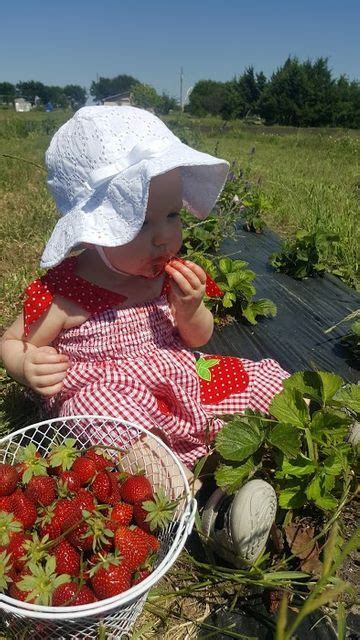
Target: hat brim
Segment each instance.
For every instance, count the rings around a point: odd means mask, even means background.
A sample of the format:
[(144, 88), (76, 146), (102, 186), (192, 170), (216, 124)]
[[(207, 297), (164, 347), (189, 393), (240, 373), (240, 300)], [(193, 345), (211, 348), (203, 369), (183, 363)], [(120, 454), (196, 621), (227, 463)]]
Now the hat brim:
[[(57, 265), (76, 247), (83, 243), (88, 243), (111, 247), (124, 245), (132, 241), (140, 230), (144, 221), (147, 209), (150, 180), (155, 177), (177, 168), (181, 169), (183, 186), (183, 206), (200, 219), (205, 218), (211, 211), (225, 183), (229, 168), (227, 161), (193, 149), (183, 143), (177, 141), (160, 155), (150, 158), (134, 167), (120, 173), (91, 193), (87, 199), (77, 204), (58, 221), (47, 243), (40, 262), (42, 268), (49, 268)], [(109, 196), (116, 186), (116, 201)]]

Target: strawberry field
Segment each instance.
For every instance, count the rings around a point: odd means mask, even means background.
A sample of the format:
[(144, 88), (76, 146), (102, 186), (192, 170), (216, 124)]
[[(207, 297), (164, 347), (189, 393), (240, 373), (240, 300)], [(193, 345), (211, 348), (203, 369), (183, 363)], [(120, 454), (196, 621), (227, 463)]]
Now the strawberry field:
[[(323, 637), (356, 638), (359, 610), (359, 550), (358, 507), (360, 386), (356, 385), (359, 366), (360, 331), (357, 320), (359, 305), (354, 302), (324, 324), (321, 340), (341, 343), (340, 357), (333, 368), (304, 367), (286, 380), (284, 391), (272, 401), (271, 417), (249, 411), (240, 416), (229, 417), (205, 458), (199, 461), (193, 473), (205, 480), (214, 474), (217, 485), (232, 494), (249, 479), (263, 478), (275, 488), (279, 506), (267, 547), (253, 565), (235, 569), (215, 556), (196, 519), (195, 532), (174, 566), (150, 592), (145, 608), (131, 634), (132, 640), (152, 638), (270, 638), (289, 640), (323, 632)], [(329, 272), (355, 295), (358, 286), (359, 206), (358, 172), (359, 132), (297, 131), (269, 127), (266, 131), (215, 121), (173, 117), (168, 118), (176, 134), (192, 145), (233, 161), (231, 174), (218, 205), (217, 215), (200, 224), (184, 212), (184, 255), (201, 264), (224, 292), (222, 299), (209, 294), (206, 301), (213, 312), (217, 325), (213, 353), (223, 346), (234, 356), (235, 326), (252, 341), (280, 321), (281, 307), (265, 289), (259, 296), (257, 274), (249, 256), (246, 260), (237, 249), (270, 228), (288, 242), (273, 255), (266, 256), (267, 271), (311, 286)], [(158, 552), (161, 525), (166, 527), (166, 520), (158, 523), (158, 501), (170, 519), (176, 506), (150, 488), (137, 507), (129, 500), (119, 500), (118, 487), (127, 481), (118, 458), (99, 464), (105, 453), (91, 449), (74, 453), (74, 441), (41, 459), (32, 445), (20, 451), (15, 470), (9, 471), (10, 488), (0, 498), (0, 593), (12, 588), (8, 545), (21, 540), (16, 552), (16, 574), (26, 571), (15, 584), (28, 599), (34, 598), (39, 581), (46, 586), (40, 603), (75, 602), (77, 598), (108, 597), (102, 585), (95, 592), (93, 555), (103, 556), (108, 544), (121, 555), (125, 554), (115, 533), (120, 526), (147, 527), (148, 542), (142, 545), (144, 558), (123, 577), (125, 588), (147, 576), (146, 562)], [(20, 293), (39, 271), (38, 258), (55, 218), (55, 209), (46, 189), (42, 156), (52, 133), (66, 113), (1, 115), (0, 230), (2, 246), (1, 270), (2, 327), (6, 327), (21, 307)], [(39, 420), (38, 408), (2, 370), (0, 437)], [(55, 500), (70, 501), (69, 494), (85, 498), (91, 485), (92, 500), (82, 504), (86, 523), (64, 521), (54, 533), (48, 509)], [(349, 356), (351, 377), (338, 363)], [(109, 577), (110, 559), (97, 557)], [(99, 628), (98, 638), (109, 638), (105, 625)], [(28, 501), (38, 506), (26, 515)], [(28, 515), (28, 532), (24, 534), (24, 516)], [(85, 466), (77, 480), (75, 468)], [(94, 513), (94, 504), (106, 506)], [(128, 546), (134, 548), (134, 534)], [(323, 332), (338, 324), (331, 333)], [(11, 506), (7, 497), (14, 494)]]

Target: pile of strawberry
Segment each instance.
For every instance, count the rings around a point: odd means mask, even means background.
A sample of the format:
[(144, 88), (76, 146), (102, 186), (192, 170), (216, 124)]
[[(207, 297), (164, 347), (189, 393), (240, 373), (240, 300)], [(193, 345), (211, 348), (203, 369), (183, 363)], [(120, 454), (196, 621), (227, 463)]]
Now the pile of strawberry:
[(125, 473), (102, 449), (94, 448), (81, 452), (77, 449), (75, 440), (69, 438), (61, 445), (53, 447), (46, 458), (40, 456), (33, 443), (19, 450), (15, 465), (0, 463), (0, 591), (16, 599), (42, 605), (60, 606), (89, 604), (122, 593), (151, 574), (160, 544), (158, 535), (171, 519), (176, 505), (167, 499), (161, 490), (155, 494), (149, 480), (143, 475)]

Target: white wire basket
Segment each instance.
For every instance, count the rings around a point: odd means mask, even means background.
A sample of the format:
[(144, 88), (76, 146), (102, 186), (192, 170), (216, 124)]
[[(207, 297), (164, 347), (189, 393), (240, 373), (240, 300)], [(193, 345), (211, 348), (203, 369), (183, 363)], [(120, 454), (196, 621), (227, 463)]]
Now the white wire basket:
[(116, 418), (94, 415), (82, 415), (47, 420), (25, 427), (0, 439), (0, 462), (14, 463), (19, 448), (34, 442), (41, 456), (46, 456), (53, 444), (62, 444), (66, 438), (77, 438), (79, 450), (99, 444), (107, 446), (106, 453), (118, 461), (118, 452), (110, 447), (121, 448), (124, 452), (121, 456), (123, 468), (132, 473), (143, 468), (155, 491), (161, 487), (171, 499), (178, 499), (178, 505), (171, 522), (160, 536), (161, 544), (154, 570), (147, 578), (127, 591), (116, 596), (87, 605), (60, 607), (51, 607), (31, 604), (0, 594), (1, 617), (6, 628), (8, 638), (39, 640), (97, 640), (101, 629), (102, 637), (109, 639), (128, 638), (130, 630), (141, 613), (149, 590), (171, 567), (179, 555), (193, 526), (196, 512), (196, 501), (191, 495), (187, 479), (181, 463), (166, 445), (156, 436), (136, 424)]

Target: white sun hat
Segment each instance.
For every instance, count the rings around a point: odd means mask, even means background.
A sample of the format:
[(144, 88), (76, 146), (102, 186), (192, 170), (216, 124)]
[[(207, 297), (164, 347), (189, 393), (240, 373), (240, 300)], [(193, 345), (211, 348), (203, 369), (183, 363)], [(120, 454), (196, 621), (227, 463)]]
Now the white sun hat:
[(45, 248), (41, 260), (41, 266), (47, 268), (55, 266), (63, 260), (72, 249), (84, 242), (108, 247), (124, 245), (134, 239), (143, 225), (147, 207), (150, 180), (175, 168), (181, 168), (183, 191), (183, 205), (198, 218), (205, 218), (211, 211), (224, 185), (229, 167), (229, 162), (195, 150), (181, 142), (158, 117), (145, 110), (128, 106), (92, 106), (82, 108), (56, 132), (45, 155), (48, 169), (48, 184), (56, 202), (60, 217)]

